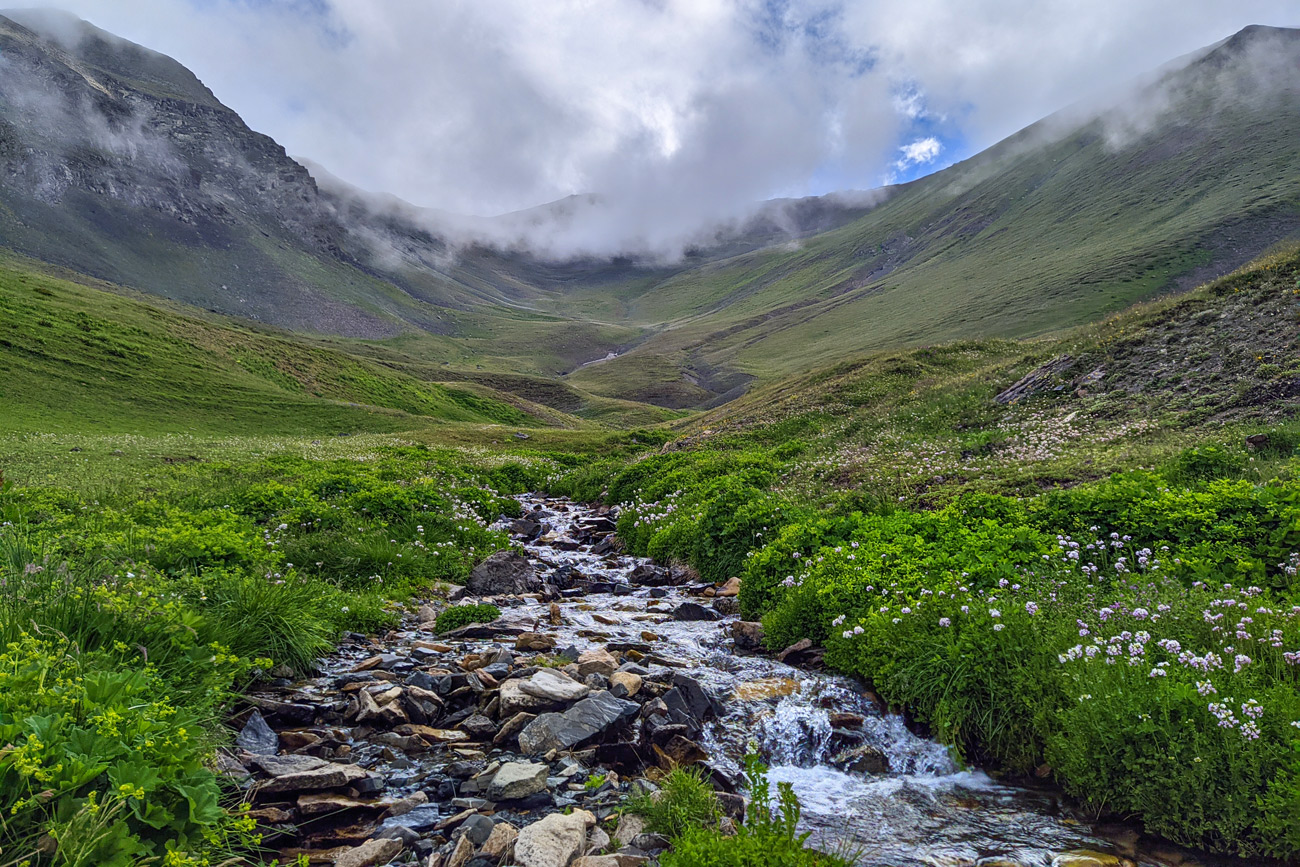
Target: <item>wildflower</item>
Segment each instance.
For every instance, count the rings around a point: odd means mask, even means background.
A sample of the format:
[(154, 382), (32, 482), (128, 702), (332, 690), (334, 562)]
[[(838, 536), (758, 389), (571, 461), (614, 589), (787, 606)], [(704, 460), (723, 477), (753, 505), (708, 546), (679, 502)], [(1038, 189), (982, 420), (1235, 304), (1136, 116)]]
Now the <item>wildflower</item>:
[(1159, 677), (1164, 677), (1168, 674), (1164, 668), (1157, 667), (1151, 670), (1148, 676), (1152, 678)]
[(1031, 601), (1025, 603), (1025, 609), (1028, 614), (1032, 615), (1036, 614), (1039, 610), (1039, 606), (1035, 602)]
[(947, 617), (939, 618), (938, 625), (945, 628), (951, 626), (951, 620)]
[(989, 609), (989, 615), (993, 618), (1000, 618), (1000, 611), (997, 609)]
[(861, 635), (864, 631), (863, 627), (860, 625), (854, 627), (853, 632), (856, 635)]
[(1002, 631), (1004, 627), (1004, 624), (998, 623), (999, 624), (994, 624), (993, 629), (995, 631)]
[(1234, 673), (1239, 673), (1243, 668), (1252, 663), (1252, 659), (1243, 654), (1237, 654), (1234, 659)]

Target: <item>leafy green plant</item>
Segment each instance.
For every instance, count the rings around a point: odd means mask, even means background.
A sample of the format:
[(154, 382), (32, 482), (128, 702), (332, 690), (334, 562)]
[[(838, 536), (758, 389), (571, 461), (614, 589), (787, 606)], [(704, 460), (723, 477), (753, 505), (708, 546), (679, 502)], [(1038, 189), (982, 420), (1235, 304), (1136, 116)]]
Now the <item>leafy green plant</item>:
[(853, 860), (806, 847), (810, 832), (799, 833), (800, 806), (790, 784), (781, 782), (774, 802), (764, 766), (756, 755), (750, 754), (745, 761), (745, 771), (750, 800), (743, 825), (731, 837), (720, 833), (716, 827), (694, 823), (683, 826), (681, 832), (672, 838), (672, 848), (660, 858), (664, 867), (768, 867), (774, 865), (793, 867), (849, 867)]

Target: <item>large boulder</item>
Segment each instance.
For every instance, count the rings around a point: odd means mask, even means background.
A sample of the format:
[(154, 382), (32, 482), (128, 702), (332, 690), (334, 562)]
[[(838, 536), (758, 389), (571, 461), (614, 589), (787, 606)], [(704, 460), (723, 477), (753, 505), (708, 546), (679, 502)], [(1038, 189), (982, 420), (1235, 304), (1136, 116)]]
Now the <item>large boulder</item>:
[(575, 810), (570, 814), (553, 814), (525, 827), (520, 831), (514, 847), (514, 862), (522, 867), (568, 867), (573, 860), (582, 854), (586, 846), (588, 832), (596, 823), (595, 815), (585, 810)]
[(512, 551), (497, 551), (474, 568), (466, 584), (468, 592), (477, 596), (489, 596), (507, 594), (520, 594), (534, 592), (541, 589), (542, 583), (535, 569), (527, 559)]
[(602, 691), (583, 699), (564, 712), (541, 714), (519, 733), (520, 750), (526, 754), (535, 755), (545, 753), (552, 749), (566, 749), (583, 743), (635, 718), (640, 709), (638, 704), (617, 698), (608, 691)]

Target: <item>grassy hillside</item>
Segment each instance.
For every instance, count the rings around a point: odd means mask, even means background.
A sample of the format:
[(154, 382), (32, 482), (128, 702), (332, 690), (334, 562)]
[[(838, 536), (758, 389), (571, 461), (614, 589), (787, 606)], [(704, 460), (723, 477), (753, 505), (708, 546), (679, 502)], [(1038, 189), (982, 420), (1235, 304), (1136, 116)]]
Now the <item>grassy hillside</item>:
[(208, 431), (241, 434), (390, 431), (443, 422), (529, 426), (575, 422), (550, 412), (544, 419), (525, 403), (483, 389), (426, 382), (371, 360), (270, 330), (253, 330), (246, 326), (49, 276), (16, 259), (0, 263), (0, 402), (4, 404), (0, 430), (123, 433)]
[[(1095, 119), (1080, 110), (1041, 122), (975, 158), (908, 185), (858, 221), (804, 241), (798, 250), (770, 249), (691, 269), (623, 302), (628, 320), (658, 329), (634, 354), (690, 374), (692, 368), (732, 368), (770, 379), (869, 350), (972, 338), (1033, 336), (1088, 322), (1164, 291), (1179, 289), (1235, 268), (1281, 239), (1300, 234), (1300, 86), (1283, 71), (1300, 57), (1300, 31), (1251, 28)], [(581, 372), (584, 387), (607, 394), (637, 387), (626, 376), (645, 367), (630, 362)]]

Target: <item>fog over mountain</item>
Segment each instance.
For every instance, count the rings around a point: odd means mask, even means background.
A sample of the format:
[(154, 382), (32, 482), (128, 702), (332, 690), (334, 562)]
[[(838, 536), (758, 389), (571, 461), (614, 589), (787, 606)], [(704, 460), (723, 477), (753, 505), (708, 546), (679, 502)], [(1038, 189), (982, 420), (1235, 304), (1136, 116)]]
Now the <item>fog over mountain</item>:
[[(444, 214), (513, 217), (485, 222), (461, 220), (471, 235), (557, 257), (626, 253), (668, 260), (746, 219), (759, 202), (902, 182), (967, 156), (1072, 102), (1105, 93), (1160, 61), (1205, 46), (1250, 23), (1299, 24), (1293, 3), (1272, 0), (1130, 4), (1116, 0), (1048, 5), (989, 0), (834, 2), (827, 0), (660, 0), (603, 5), (392, 1), (376, 4), (323, 0), (280, 3), (180, 0), (60, 0), (51, 4), (180, 60), (257, 131), (357, 188), (382, 191)], [(45, 29), (68, 41), (81, 38), (79, 28), (47, 18)]]

